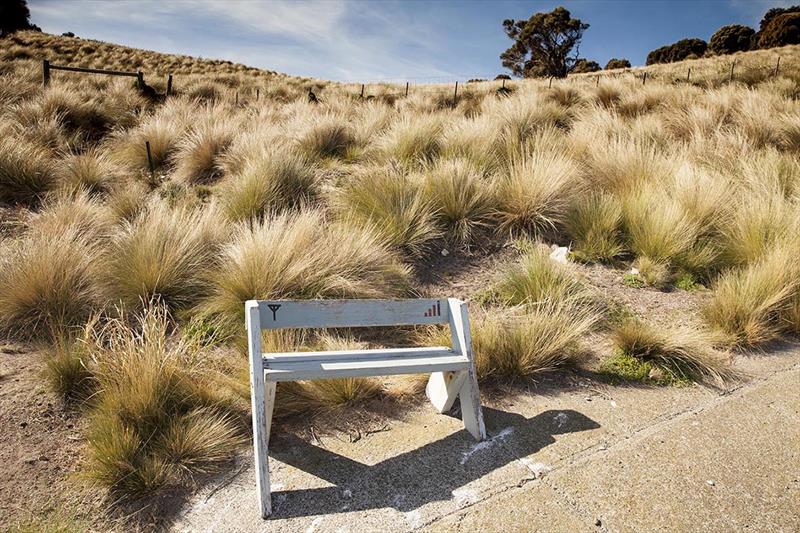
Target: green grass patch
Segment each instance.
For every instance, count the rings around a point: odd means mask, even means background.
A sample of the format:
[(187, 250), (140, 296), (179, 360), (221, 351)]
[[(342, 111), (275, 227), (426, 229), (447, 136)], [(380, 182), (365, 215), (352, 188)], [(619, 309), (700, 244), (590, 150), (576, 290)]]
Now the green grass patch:
[(687, 386), (691, 384), (690, 380), (671, 369), (653, 363), (648, 361), (644, 361), (622, 351), (616, 350), (614, 354), (603, 362), (600, 368), (600, 373), (609, 379), (613, 385), (628, 382), (636, 382), (653, 385), (668, 386)]

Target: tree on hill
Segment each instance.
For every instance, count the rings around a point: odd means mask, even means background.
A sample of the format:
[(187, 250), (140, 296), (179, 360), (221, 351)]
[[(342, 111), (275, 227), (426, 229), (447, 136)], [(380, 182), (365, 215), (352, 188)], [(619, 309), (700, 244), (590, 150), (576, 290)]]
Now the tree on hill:
[(660, 63), (669, 63), (689, 59), (698, 58), (704, 55), (707, 48), (707, 43), (701, 39), (695, 38), (682, 39), (670, 45), (664, 46), (650, 52), (647, 57), (646, 61), (646, 65), (650, 65)]
[(0, 37), (4, 37), (19, 30), (34, 30), (41, 31), (38, 27), (30, 23), (30, 13), (26, 0), (3, 0), (0, 4)]
[(746, 51), (750, 49), (752, 38), (755, 33), (754, 29), (744, 25), (733, 24), (722, 27), (713, 34), (708, 43), (708, 49), (715, 54), (719, 55), (730, 54), (741, 51)]
[(503, 66), (511, 70), (514, 75), (521, 77), (549, 76), (564, 77), (572, 70), (578, 58), (579, 46), (583, 33), (590, 25), (572, 17), (570, 11), (560, 6), (552, 11), (547, 13), (536, 13), (526, 20), (518, 20), (508, 19), (503, 22), (504, 32), (515, 43), (500, 56)]
[(789, 13), (793, 13), (800, 12), (800, 5), (795, 5), (785, 8), (780, 8), (778, 7), (769, 9), (762, 18), (759, 25), (759, 32), (763, 32), (767, 27), (772, 20), (777, 17)]
[(617, 69), (624, 68), (630, 68), (631, 66), (630, 61), (624, 58), (611, 58), (605, 66), (605, 70)]
[(774, 17), (767, 23), (765, 28), (760, 33), (758, 40), (758, 44), (759, 48), (770, 48), (784, 46), (794, 44), (800, 44), (800, 12), (785, 12)]
[(583, 73), (596, 72), (602, 69), (596, 61), (589, 60), (582, 58), (576, 61), (572, 69), (571, 73)]

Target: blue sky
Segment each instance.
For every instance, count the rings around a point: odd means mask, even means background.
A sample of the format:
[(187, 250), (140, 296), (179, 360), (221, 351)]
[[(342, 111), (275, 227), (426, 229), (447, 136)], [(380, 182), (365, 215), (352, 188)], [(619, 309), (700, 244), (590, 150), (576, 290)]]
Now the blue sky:
[(257, 1), (253, 0), (28, 0), (33, 22), (49, 33), (73, 32), (79, 36), (164, 52), (223, 59), (297, 75), (345, 81), (408, 80), (417, 82), (448, 81), (478, 77), (490, 78), (503, 71), (498, 56), (511, 44), (501, 28), (504, 18), (528, 18), (531, 14), (561, 5), (592, 26), (585, 32), (580, 55), (604, 64), (611, 57), (626, 57), (635, 65), (643, 64), (649, 50), (685, 37), (709, 38), (718, 27), (735, 22), (756, 27), (763, 13), (771, 7), (791, 5), (791, 0), (662, 0), (488, 1), (296, 0)]

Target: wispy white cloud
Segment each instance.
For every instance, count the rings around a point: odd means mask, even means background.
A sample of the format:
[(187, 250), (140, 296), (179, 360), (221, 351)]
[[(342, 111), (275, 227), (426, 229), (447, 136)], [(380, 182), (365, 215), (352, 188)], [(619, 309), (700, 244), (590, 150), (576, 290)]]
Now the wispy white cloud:
[[(434, 52), (441, 44), (436, 28), (431, 23), (415, 19), (397, 2), (368, 3), (349, 0), (310, 0), (306, 1), (272, 0), (268, 2), (187, 0), (176, 2), (137, 0), (79, 2), (68, 0), (49, 0), (31, 3), (32, 18), (48, 32), (73, 31), (80, 35), (145, 48), (157, 48), (158, 43), (168, 46), (159, 51), (228, 59), (283, 72), (344, 80), (436, 76), (452, 76), (451, 70), (442, 67)], [(402, 52), (409, 49), (430, 52), (407, 55)]]

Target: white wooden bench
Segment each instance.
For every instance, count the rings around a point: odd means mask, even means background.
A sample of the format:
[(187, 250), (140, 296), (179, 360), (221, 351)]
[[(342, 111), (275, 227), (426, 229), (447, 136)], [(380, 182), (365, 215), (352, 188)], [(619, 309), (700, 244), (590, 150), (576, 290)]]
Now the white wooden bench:
[[(272, 513), (268, 461), (268, 446), (275, 395), (276, 382), (366, 376), (431, 373), (425, 393), (438, 411), (443, 413), (450, 410), (456, 398), (460, 398), (462, 417), (466, 430), (479, 440), (486, 438), (474, 363), (466, 303), (453, 298), (445, 299), (383, 300), (248, 301), (245, 305), (249, 352), (255, 464), (258, 494), (262, 516), (266, 518)], [(450, 324), (452, 347), (427, 347), (317, 352), (276, 353), (264, 354), (261, 349), (261, 330), (288, 328), (324, 328), (423, 325), (429, 324)]]

